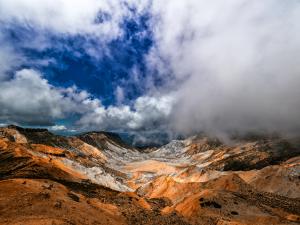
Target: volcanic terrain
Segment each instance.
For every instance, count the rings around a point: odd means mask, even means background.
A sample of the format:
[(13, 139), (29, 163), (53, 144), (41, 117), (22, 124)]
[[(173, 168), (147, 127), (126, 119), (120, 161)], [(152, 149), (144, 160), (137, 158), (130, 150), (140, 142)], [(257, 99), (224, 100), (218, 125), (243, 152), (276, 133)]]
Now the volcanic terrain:
[(67, 224), (132, 225), (153, 224), (157, 225), (172, 224), (191, 224), (240, 225), (300, 224), (300, 141), (296, 139), (289, 139), (277, 137), (252, 137), (236, 138), (229, 143), (200, 135), (181, 140), (175, 140), (166, 145), (144, 151), (126, 144), (116, 134), (104, 132), (91, 132), (69, 137), (55, 135), (45, 129), (27, 129), (15, 126), (0, 128), (0, 224), (28, 225)]

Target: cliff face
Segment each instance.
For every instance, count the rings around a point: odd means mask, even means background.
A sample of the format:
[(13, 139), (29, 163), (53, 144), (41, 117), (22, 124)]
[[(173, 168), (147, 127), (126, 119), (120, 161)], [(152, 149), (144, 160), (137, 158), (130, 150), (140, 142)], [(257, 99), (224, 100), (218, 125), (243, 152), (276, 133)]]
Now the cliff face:
[(127, 145), (115, 134), (103, 132), (92, 132), (72, 137), (57, 136), (44, 129), (25, 129), (13, 126), (0, 129), (0, 224), (250, 224), (296, 224), (300, 222), (300, 149), (297, 141), (286, 140), (279, 138), (268, 138), (245, 140), (238, 140), (228, 146), (219, 140), (195, 136), (182, 141), (174, 141), (162, 147), (144, 152)]

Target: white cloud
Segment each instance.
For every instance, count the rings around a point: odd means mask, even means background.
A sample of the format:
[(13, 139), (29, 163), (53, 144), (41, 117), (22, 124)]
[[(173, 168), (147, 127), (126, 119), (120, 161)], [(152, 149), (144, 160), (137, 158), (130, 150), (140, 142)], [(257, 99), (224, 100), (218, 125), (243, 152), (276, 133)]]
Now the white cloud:
[(0, 82), (8, 78), (8, 72), (17, 67), (23, 62), (23, 58), (21, 54), (17, 53), (12, 46), (8, 44), (2, 32), (1, 31), (0, 34)]
[[(139, 97), (134, 103), (133, 108), (127, 105), (123, 105), (104, 107), (99, 99), (93, 98), (88, 92), (78, 90), (75, 86), (67, 88), (54, 87), (37, 71), (29, 69), (24, 69), (17, 72), (13, 78), (0, 83), (0, 120), (22, 124), (39, 125), (50, 125), (54, 123), (56, 119), (67, 118), (76, 114), (80, 118), (77, 122), (77, 129), (118, 130), (126, 130), (153, 129), (166, 124), (166, 120), (170, 116), (173, 100), (170, 96), (163, 96), (153, 97), (147, 96)], [(54, 125), (49, 128), (50, 130), (59, 131), (67, 129), (64, 125)]]
[(120, 104), (124, 101), (125, 97), (124, 90), (122, 87), (118, 86), (117, 85), (115, 92), (115, 97), (118, 104)]
[(172, 111), (173, 107), (174, 98), (170, 95), (168, 96), (158, 96), (156, 97), (144, 96), (137, 99), (134, 105), (134, 109), (136, 110), (135, 117), (136, 119), (133, 121), (131, 121), (130, 126), (133, 128), (157, 128), (167, 122), (168, 119)]
[(52, 131), (63, 131), (68, 129), (63, 125), (54, 125), (55, 126), (51, 126), (49, 129)]
[(162, 1), (154, 0), (152, 9), (155, 16), (152, 22), (155, 40), (155, 45), (148, 57), (151, 66), (161, 68), (161, 58), (167, 61), (173, 76), (168, 80), (178, 82), (177, 89), (176, 105), (173, 109), (171, 123), (175, 130), (182, 132), (192, 132), (202, 130), (213, 132), (232, 130), (246, 131), (253, 129), (264, 129), (288, 132), (300, 131), (300, 123), (298, 117), (300, 113), (300, 66), (300, 5), (299, 1), (261, 0), (248, 1), (244, 0), (223, 1), (211, 0)]
[(158, 129), (165, 125), (167, 120), (170, 115), (173, 101), (173, 98), (169, 96), (157, 97), (143, 96), (136, 99), (132, 108), (127, 105), (115, 106), (110, 106), (106, 108), (100, 105), (96, 106), (92, 111), (85, 113), (82, 117), (78, 122), (79, 125), (89, 129), (93, 128), (99, 130), (99, 129), (122, 130), (128, 130), (151, 129)]
[(88, 93), (84, 91), (78, 91), (76, 87), (64, 88), (55, 87), (49, 84), (47, 80), (43, 78), (41, 74), (37, 71), (29, 69), (23, 69), (16, 72), (15, 77), (0, 83), (0, 119), (10, 122), (24, 123), (36, 125), (44, 125), (51, 124), (56, 119), (65, 117), (71, 113), (84, 113), (89, 108), (98, 104), (97, 100), (91, 99)]
[[(147, 1), (131, 0), (124, 1), (120, 0), (47, 0), (40, 1), (38, 0), (0, 0), (0, 32), (3, 36), (9, 35), (8, 31), (16, 29), (20, 30), (24, 29), (31, 32), (25, 34), (16, 32), (14, 35), (22, 35), (21, 39), (26, 40), (17, 44), (20, 48), (31, 49), (38, 51), (54, 48), (67, 51), (72, 51), (73, 56), (80, 57), (84, 52), (96, 60), (100, 59), (104, 56), (110, 56), (110, 50), (106, 44), (121, 37), (124, 33), (123, 22), (141, 14), (147, 4)], [(71, 37), (81, 37), (83, 40), (78, 47), (85, 51), (76, 51), (69, 46), (54, 41), (53, 37), (65, 39)], [(0, 42), (0, 60), (3, 52), (11, 51), (13, 44), (8, 40), (3, 41), (0, 36), (0, 41), (3, 42), (4, 50)], [(55, 59), (49, 59), (44, 61), (35, 60), (34, 65), (38, 63), (45, 64)], [(24, 56), (18, 58), (25, 62), (31, 61)], [(11, 59), (15, 62), (19, 62), (21, 60)], [(6, 65), (0, 62), (0, 66)], [(6, 58), (4, 62), (9, 62)], [(17, 40), (20, 37), (16, 36)], [(137, 9), (134, 11), (130, 9)]]
[[(113, 39), (122, 34), (122, 29), (119, 27), (124, 18), (128, 18), (132, 16), (130, 10), (125, 5), (123, 1), (115, 0), (83, 0), (45, 0), (41, 1), (37, 0), (12, 0), (8, 1), (4, 0), (0, 0), (0, 21), (7, 23), (14, 23), (21, 24), (26, 26), (62, 34), (90, 34), (109, 40)], [(125, 1), (128, 5), (132, 6), (138, 3), (136, 8), (140, 10), (143, 9), (141, 1)], [(97, 17), (101, 22), (102, 23), (97, 22)], [(104, 18), (98, 18), (102, 16)]]
[(11, 1), (0, 1), (1, 16), (1, 20), (6, 22), (14, 22), (27, 25), (28, 26), (36, 27), (47, 30), (53, 30), (60, 33), (76, 33), (81, 31), (86, 32), (92, 32), (92, 30), (96, 28), (92, 23), (96, 16), (98, 8), (100, 7), (101, 2), (92, 0), (82, 1), (67, 1), (57, 0), (51, 1), (25, 0), (13, 0)]
[(16, 72), (15, 76), (13, 79), (6, 81), (0, 83), (0, 103), (1, 107), (0, 112), (1, 118), (9, 121), (11, 120), (17, 122), (26, 122), (31, 123), (31, 121), (43, 122), (47, 123), (53, 118), (59, 118), (63, 116), (63, 112), (61, 109), (60, 104), (62, 104), (63, 97), (51, 87), (45, 79), (42, 79), (40, 75), (37, 71), (24, 69), (20, 71)]

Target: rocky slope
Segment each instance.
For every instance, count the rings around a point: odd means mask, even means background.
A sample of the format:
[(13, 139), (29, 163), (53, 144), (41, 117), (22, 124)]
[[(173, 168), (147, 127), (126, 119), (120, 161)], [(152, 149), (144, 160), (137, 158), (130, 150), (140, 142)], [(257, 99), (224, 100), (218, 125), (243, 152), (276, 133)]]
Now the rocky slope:
[(288, 140), (276, 137), (268, 138), (237, 139), (228, 145), (216, 139), (196, 136), (180, 141), (173, 141), (159, 148), (142, 152), (126, 144), (115, 134), (103, 132), (92, 132), (72, 137), (57, 136), (44, 129), (26, 129), (15, 126), (0, 128), (0, 224), (131, 224), (232, 224), (300, 224), (300, 146), (298, 140)]

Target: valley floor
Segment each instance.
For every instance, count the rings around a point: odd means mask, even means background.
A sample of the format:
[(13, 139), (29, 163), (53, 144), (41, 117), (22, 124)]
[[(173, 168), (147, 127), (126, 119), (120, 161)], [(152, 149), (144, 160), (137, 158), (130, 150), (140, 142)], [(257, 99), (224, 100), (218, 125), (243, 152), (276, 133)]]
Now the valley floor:
[(180, 141), (174, 141), (162, 147), (144, 152), (123, 143), (117, 135), (103, 132), (92, 132), (73, 137), (64, 137), (55, 135), (45, 130), (24, 129), (19, 127), (11, 126), (0, 129), (0, 224), (30, 225), (35, 224), (93, 224), (110, 225), (127, 224), (131, 225), (148, 224), (197, 224), (236, 225), (300, 224), (300, 141), (278, 138), (269, 138), (238, 140), (229, 145), (214, 139), (197, 136)]

